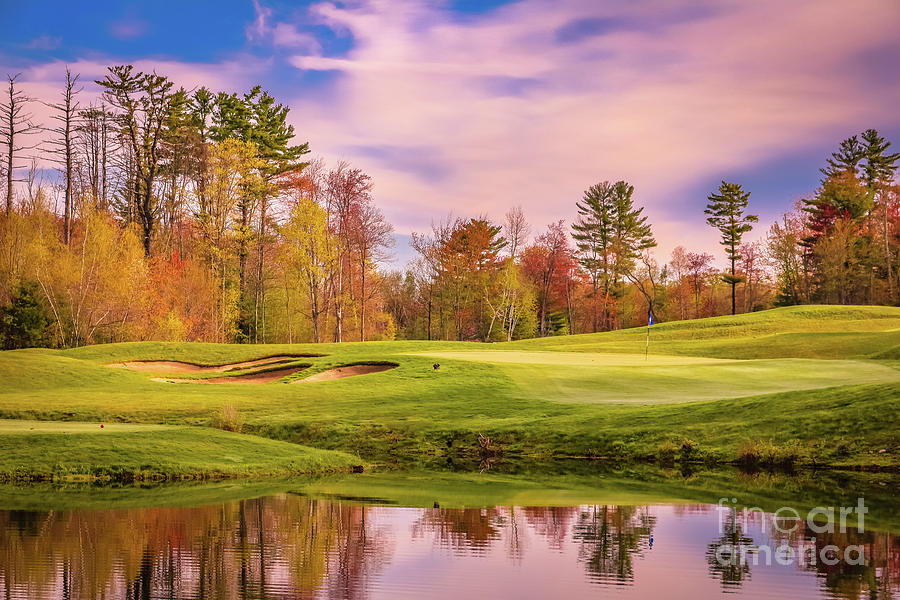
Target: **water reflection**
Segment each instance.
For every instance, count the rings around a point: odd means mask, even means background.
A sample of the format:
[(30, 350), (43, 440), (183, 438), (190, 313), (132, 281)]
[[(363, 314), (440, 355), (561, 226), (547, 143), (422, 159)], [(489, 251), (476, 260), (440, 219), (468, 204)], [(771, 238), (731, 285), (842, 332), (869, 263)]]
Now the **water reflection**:
[[(768, 515), (722, 515), (714, 505), (687, 505), (540, 507), (498, 507), (482, 509), (416, 509), (325, 501), (287, 494), (199, 508), (165, 508), (98, 511), (0, 511), (0, 593), (7, 598), (246, 598), (595, 597), (601, 587), (613, 587), (626, 597), (715, 598), (725, 591), (754, 598), (769, 597), (900, 598), (900, 538), (876, 532), (817, 533), (801, 521), (787, 534), (766, 527)], [(797, 559), (783, 565), (752, 551), (744, 561), (721, 562), (741, 549), (785, 546), (795, 551)], [(833, 548), (838, 555), (853, 546), (861, 547), (865, 562), (809, 560), (809, 555), (826, 556)]]
[(574, 528), (573, 538), (579, 545), (579, 559), (585, 562), (587, 570), (592, 577), (601, 581), (611, 579), (620, 583), (632, 581), (633, 577), (633, 557), (641, 554), (648, 547), (656, 517), (650, 514), (647, 507), (619, 506), (596, 506), (579, 512)]

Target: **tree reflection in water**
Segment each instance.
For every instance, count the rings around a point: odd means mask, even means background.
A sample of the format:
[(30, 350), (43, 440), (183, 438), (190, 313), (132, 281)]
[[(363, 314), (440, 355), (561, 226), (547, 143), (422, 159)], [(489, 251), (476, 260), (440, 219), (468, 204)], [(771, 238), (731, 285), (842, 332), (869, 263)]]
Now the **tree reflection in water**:
[(744, 534), (742, 523), (737, 520), (734, 512), (730, 510), (727, 519), (723, 524), (721, 536), (712, 543), (707, 546), (706, 556), (710, 574), (720, 580), (726, 589), (733, 586), (738, 586), (751, 576), (750, 563), (753, 559), (752, 548), (755, 542), (752, 538)]
[(648, 548), (656, 518), (648, 513), (646, 507), (622, 506), (594, 506), (580, 512), (574, 526), (574, 539), (581, 543), (579, 558), (585, 562), (589, 573), (601, 580), (613, 579), (618, 582), (628, 582), (634, 579), (633, 558)]
[[(863, 597), (875, 599), (894, 599), (900, 589), (900, 538), (890, 534), (870, 531), (860, 532), (852, 525), (843, 532), (814, 532), (803, 519), (778, 520), (781, 530), (773, 526), (772, 515), (753, 512), (750, 519), (738, 517), (736, 511), (729, 511), (722, 525), (723, 534), (708, 545), (706, 554), (710, 574), (721, 580), (724, 589), (738, 587), (750, 578), (752, 569), (778, 564), (778, 547), (786, 547), (791, 551), (781, 555), (787, 566), (816, 574), (830, 598), (857, 599)], [(750, 528), (758, 534), (756, 540), (749, 535)], [(860, 555), (864, 560), (856, 561)]]
[(321, 591), (332, 597), (364, 598), (369, 578), (390, 560), (391, 545), (387, 533), (367, 520), (367, 507), (282, 496), (201, 508), (23, 513), (0, 511), (0, 583), (7, 597), (92, 597), (135, 598), (158, 597), (279, 598), (312, 597)]
[[(9, 598), (314, 598), (367, 598), (375, 590), (390, 593), (391, 574), (407, 577), (417, 589), (435, 597), (455, 597), (443, 578), (429, 576), (456, 571), (457, 585), (484, 583), (466, 567), (472, 559), (483, 560), (491, 579), (510, 586), (526, 574), (535, 581), (552, 580), (566, 571), (570, 588), (588, 596), (596, 585), (615, 585), (641, 594), (642, 587), (663, 581), (673, 569), (696, 584), (740, 592), (752, 572), (766, 568), (748, 563), (721, 565), (714, 557), (719, 546), (753, 545), (769, 539), (759, 535), (759, 523), (730, 522), (723, 535), (709, 543), (709, 526), (718, 518), (713, 506), (657, 506), (499, 507), (479, 509), (406, 509), (316, 500), (296, 495), (282, 495), (197, 508), (28, 512), (0, 511), (0, 595)], [(799, 550), (814, 537), (816, 553), (831, 544), (841, 549), (854, 544), (864, 546), (866, 565), (798, 563), (791, 571), (805, 578), (812, 597), (817, 586), (837, 598), (894, 598), (900, 588), (900, 544), (897, 537), (878, 533), (817, 535), (801, 526), (795, 532), (770, 539), (774, 545), (787, 544)], [(654, 531), (667, 523), (683, 528), (668, 538), (664, 554), (648, 552)]]

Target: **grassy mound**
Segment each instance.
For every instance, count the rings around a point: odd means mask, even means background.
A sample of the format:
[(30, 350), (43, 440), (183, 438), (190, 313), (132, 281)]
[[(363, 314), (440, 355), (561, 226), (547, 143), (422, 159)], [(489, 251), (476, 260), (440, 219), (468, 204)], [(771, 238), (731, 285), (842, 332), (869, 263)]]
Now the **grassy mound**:
[[(794, 306), (738, 315), (655, 324), (651, 329), (650, 353), (741, 359), (779, 358), (814, 358), (825, 359), (892, 358), (884, 354), (900, 354), (900, 307), (842, 306)], [(510, 347), (526, 350), (547, 350), (577, 352), (617, 352), (644, 353), (647, 329), (640, 327), (612, 332), (527, 340), (511, 343)]]
[(0, 480), (92, 479), (99, 480), (132, 481), (171, 479), (211, 479), (341, 471), (360, 463), (359, 459), (344, 453), (316, 449), (208, 428), (126, 424), (106, 424), (75, 422), (0, 421)]

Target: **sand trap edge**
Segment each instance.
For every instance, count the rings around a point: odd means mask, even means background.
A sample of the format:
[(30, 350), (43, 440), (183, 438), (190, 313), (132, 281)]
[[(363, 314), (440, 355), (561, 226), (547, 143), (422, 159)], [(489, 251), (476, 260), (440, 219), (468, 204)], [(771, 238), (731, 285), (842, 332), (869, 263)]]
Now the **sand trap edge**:
[(357, 376), (382, 372), (397, 368), (400, 364), (392, 363), (357, 363), (355, 364), (345, 365), (317, 373), (301, 379), (292, 380), (290, 383), (310, 383), (332, 381)]

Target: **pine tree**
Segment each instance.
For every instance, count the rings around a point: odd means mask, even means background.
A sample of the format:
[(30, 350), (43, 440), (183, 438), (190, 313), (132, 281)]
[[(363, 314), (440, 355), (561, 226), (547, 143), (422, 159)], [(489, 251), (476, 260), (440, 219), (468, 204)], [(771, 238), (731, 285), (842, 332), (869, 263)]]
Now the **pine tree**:
[(824, 176), (824, 180), (830, 179), (848, 172), (852, 173), (854, 176), (858, 176), (858, 171), (859, 165), (866, 156), (866, 150), (863, 145), (859, 142), (858, 136), (855, 135), (842, 141), (837, 152), (832, 153), (832, 157), (827, 160), (827, 167), (820, 169)]
[[(593, 186), (586, 191), (583, 200), (575, 204), (580, 215), (573, 225), (573, 237), (580, 254), (579, 262), (591, 275), (593, 284), (595, 301), (601, 284), (604, 292), (604, 319), (609, 320), (608, 305), (611, 295), (617, 294), (619, 284), (634, 268), (635, 261), (646, 250), (656, 245), (646, 216), (642, 214), (644, 208), (635, 208), (633, 201), (634, 187), (624, 181), (619, 181), (614, 184), (605, 181)], [(595, 310), (594, 329), (598, 325)]]
[[(261, 174), (266, 185), (259, 188), (259, 194), (252, 199), (253, 205), (249, 212), (243, 206), (241, 227), (248, 232), (241, 246), (241, 299), (242, 310), (249, 312), (250, 308), (245, 279), (246, 262), (249, 252), (247, 245), (250, 239), (252, 213), (258, 208), (259, 215), (255, 231), (257, 255), (253, 304), (253, 329), (251, 333), (249, 315), (244, 320), (245, 335), (254, 341), (266, 341), (260, 338), (260, 314), (264, 314), (265, 292), (263, 278), (263, 267), (268, 225), (268, 202), (274, 178), (291, 171), (299, 171), (307, 165), (299, 159), (309, 152), (308, 143), (291, 145), (294, 135), (294, 127), (286, 123), (289, 107), (277, 103), (273, 97), (258, 85), (242, 96), (222, 93), (217, 95), (211, 117), (210, 137), (216, 141), (233, 138), (254, 144), (262, 162)], [(195, 99), (199, 108), (205, 98)]]
[(736, 314), (736, 284), (743, 279), (736, 276), (735, 265), (740, 256), (738, 248), (741, 242), (743, 235), (752, 229), (751, 223), (758, 222), (758, 216), (743, 213), (748, 206), (750, 193), (743, 191), (741, 185), (722, 181), (717, 192), (709, 195), (707, 208), (704, 212), (708, 215), (707, 222), (710, 226), (717, 228), (722, 233), (721, 244), (726, 248), (726, 254), (730, 262), (730, 275), (723, 277), (723, 281), (731, 285), (732, 291), (732, 314)]
[(874, 129), (868, 129), (862, 135), (865, 160), (862, 177), (874, 205), (881, 205), (881, 211), (883, 246), (883, 257), (885, 265), (885, 273), (888, 284), (890, 300), (893, 300), (895, 294), (889, 237), (888, 210), (888, 203), (884, 188), (891, 183), (900, 157), (900, 153), (887, 154), (890, 144)]

